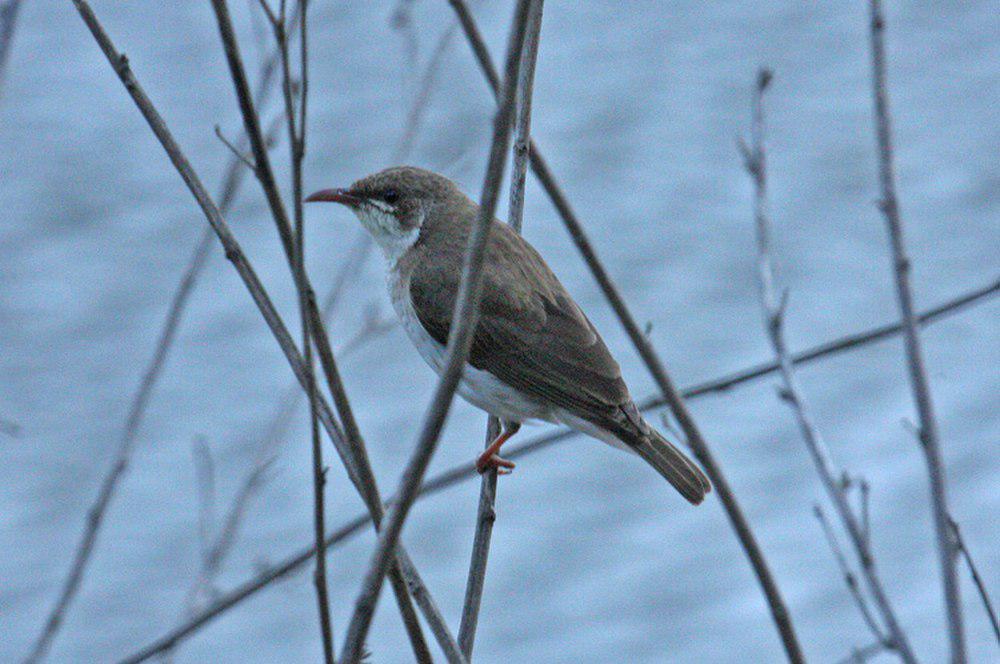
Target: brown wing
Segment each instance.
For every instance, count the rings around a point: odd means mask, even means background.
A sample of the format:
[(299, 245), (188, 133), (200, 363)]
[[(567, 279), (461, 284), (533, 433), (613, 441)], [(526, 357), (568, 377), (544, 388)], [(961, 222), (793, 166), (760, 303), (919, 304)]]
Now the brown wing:
[[(481, 315), (470, 353), (470, 363), (529, 395), (559, 406), (578, 416), (615, 431), (624, 426), (634, 431), (633, 406), (619, 368), (598, 333), (535, 250), (504, 224), (496, 222), (492, 230), (480, 309)], [(430, 255), (416, 267), (411, 277), (410, 294), (418, 318), (431, 335), (442, 344), (447, 342), (452, 312), (459, 283), (458, 271)]]

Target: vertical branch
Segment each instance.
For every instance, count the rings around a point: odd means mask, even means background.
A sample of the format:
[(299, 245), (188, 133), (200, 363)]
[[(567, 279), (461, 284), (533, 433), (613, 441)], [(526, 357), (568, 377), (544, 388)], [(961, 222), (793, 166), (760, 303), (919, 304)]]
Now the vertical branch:
[(544, 0), (535, 0), (531, 5), (528, 20), (528, 26), (520, 68), (517, 89), (518, 109), (513, 148), (513, 160), (508, 222), (514, 230), (520, 233), (522, 228), (526, 178), (531, 138), (530, 133), (534, 78), (540, 37)]
[(888, 600), (876, 571), (874, 557), (863, 528), (850, 505), (846, 486), (837, 480), (844, 475), (836, 469), (802, 393), (784, 337), (783, 326), (787, 297), (777, 295), (771, 257), (771, 237), (767, 190), (766, 155), (764, 144), (764, 126), (763, 97), (772, 77), (770, 70), (762, 69), (758, 76), (753, 105), (752, 147), (742, 147), (745, 166), (755, 185), (754, 213), (756, 229), (761, 302), (768, 334), (778, 363), (783, 382), (781, 396), (792, 409), (804, 441), (837, 513), (849, 535), (858, 558), (864, 578), (885, 625), (887, 636), (884, 646), (896, 651), (904, 662), (911, 664), (916, 661), (905, 633), (902, 629)]
[[(497, 468), (489, 468), (482, 475), (470, 565), (468, 574), (458, 637), (458, 642), (465, 657), (471, 661), (480, 607), (484, 588), (485, 576), (493, 526), (496, 519), (495, 503), (496, 497), (498, 473)], [(487, 448), (501, 433), (501, 424), (498, 418), (488, 415), (485, 439)]]
[(866, 624), (880, 647), (884, 648), (888, 640), (872, 613), (867, 601), (858, 584), (857, 579), (849, 564), (843, 551), (840, 546), (834, 531), (818, 502), (814, 506), (814, 514), (819, 522), (846, 584)]
[(911, 264), (907, 254), (902, 223), (895, 187), (894, 160), (886, 72), (884, 37), (885, 24), (880, 0), (870, 0), (870, 17), (873, 91), (879, 165), (880, 198), (878, 206), (884, 216), (890, 241), (896, 289), (904, 328), (904, 340), (911, 387), (919, 418), (919, 434), (929, 474), (933, 517), (940, 563), (952, 663), (959, 664), (966, 660), (960, 592), (956, 570), (958, 551), (951, 527), (947, 499), (945, 470), (940, 447), (940, 437), (931, 397), (915, 313), (910, 276)]
[(377, 602), (384, 576), (407, 515), (418, 493), (423, 476), (435, 449), (468, 356), (478, 315), (478, 302), (482, 287), (482, 274), (489, 234), (495, 211), (509, 144), (518, 72), (527, 21), (527, 10), (530, 0), (518, 0), (507, 48), (504, 87), (495, 119), (491, 150), (485, 176), (478, 217), (470, 233), (441, 377), (426, 415), (415, 450), (402, 477), (396, 497), (381, 530), (351, 618), (341, 658), (341, 664), (353, 664), (360, 659), (362, 648)]
[[(282, 86), (288, 132), (293, 199), (294, 237), (295, 250), (293, 270), (298, 293), (302, 334), (302, 346), (307, 378), (307, 395), (309, 400), (314, 504), (313, 519), (316, 553), (313, 581), (316, 590), (322, 647), (326, 664), (334, 664), (334, 650), (327, 581), (325, 549), (325, 511), (324, 490), (326, 481), (317, 411), (317, 393), (311, 336), (310, 302), (305, 269), (305, 253), (302, 194), (302, 170), (306, 145), (306, 122), (308, 67), (308, 0), (300, 0), (300, 50), (299, 116), (296, 111), (291, 70), (288, 27), (286, 23), (285, 2), (281, 3), (280, 18), (272, 24), (281, 54), (282, 74)], [(263, 5), (267, 7), (267, 0), (262, 0)]]
[[(529, 162), (532, 170), (549, 197), (591, 272), (663, 395), (663, 402), (668, 404), (686, 436), (689, 446), (709, 477), (718, 494), (728, 518), (749, 560), (767, 601), (788, 659), (794, 663), (804, 660), (787, 607), (754, 534), (726, 478), (674, 385), (657, 353), (641, 330), (593, 248), (581, 224), (533, 141), (529, 141)], [(464, 0), (448, 0), (456, 13), (480, 67), (495, 97), (500, 94), (499, 79), (488, 50)]]
[[(514, 132), (513, 159), (508, 222), (515, 231), (521, 233), (530, 132), (530, 123), (534, 76), (543, 11), (544, 0), (533, 0), (530, 4), (515, 96), (517, 114)], [(498, 472), (495, 467), (487, 470), (482, 477), (475, 532), (458, 639), (464, 655), (471, 661), (484, 584), (493, 526), (496, 519), (495, 506)], [(486, 447), (502, 432), (499, 418), (491, 416), (487, 418)]]
[(1000, 623), (983, 581), (980, 575), (972, 557), (962, 537), (958, 524), (952, 520), (950, 524), (953, 531), (957, 545), (960, 551), (965, 559), (970, 571), (974, 583), (976, 587), (998, 644), (1000, 644)]

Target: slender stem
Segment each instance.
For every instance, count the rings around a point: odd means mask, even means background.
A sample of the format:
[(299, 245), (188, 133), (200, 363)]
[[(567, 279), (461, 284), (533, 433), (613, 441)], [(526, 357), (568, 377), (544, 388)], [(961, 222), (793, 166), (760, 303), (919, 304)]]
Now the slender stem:
[(298, 293), (303, 340), (302, 345), (307, 374), (307, 390), (310, 407), (310, 425), (314, 494), (314, 528), (316, 547), (315, 567), (313, 580), (316, 591), (322, 645), (325, 664), (334, 664), (334, 648), (326, 569), (325, 542), (325, 511), (324, 490), (326, 481), (316, 403), (317, 389), (313, 365), (309, 292), (306, 284), (302, 170), (306, 147), (306, 112), (308, 64), (307, 36), (308, 32), (308, 0), (299, 0), (301, 18), (299, 27), (301, 48), (299, 108), (301, 115), (296, 116), (289, 48), (289, 38), (283, 6), (280, 21), (274, 24), (275, 37), (281, 52), (283, 98), (285, 103), (285, 114), (289, 137), (293, 206), (295, 252), (293, 269)]
[(880, 0), (870, 0), (870, 18), (874, 108), (876, 125), (881, 196), (879, 207), (885, 219), (889, 236), (897, 295), (904, 327), (904, 340), (911, 387), (918, 414), (920, 439), (926, 460), (931, 489), (932, 510), (941, 570), (952, 664), (963, 664), (966, 660), (966, 653), (960, 592), (956, 569), (958, 549), (951, 529), (947, 498), (945, 469), (940, 447), (940, 436), (934, 411), (916, 319), (910, 276), (911, 264), (907, 254), (899, 205), (896, 194), (884, 40), (885, 23)]
[(861, 613), (864, 620), (878, 643), (885, 647), (889, 642), (872, 613), (867, 601), (858, 584), (856, 576), (850, 566), (833, 529), (820, 505), (818, 503), (814, 505), (814, 514), (819, 522), (846, 584)]
[[(496, 520), (495, 502), (496, 497), (498, 473), (496, 468), (491, 468), (482, 474), (474, 537), (458, 636), (459, 645), (466, 658), (471, 661), (482, 598), (493, 527)], [(501, 424), (498, 418), (489, 415), (487, 419), (485, 442), (487, 447), (501, 434)]]
[(527, 10), (530, 0), (518, 0), (509, 40), (506, 60), (504, 89), (494, 123), (493, 139), (480, 202), (479, 214), (470, 234), (442, 372), (413, 454), (403, 475), (397, 494), (397, 501), (390, 510), (379, 536), (348, 628), (345, 645), (341, 655), (341, 664), (353, 664), (360, 660), (362, 649), (378, 598), (384, 575), (408, 513), (417, 495), (424, 474), (435, 449), (468, 356), (478, 315), (478, 303), (482, 285), (482, 275), (488, 239), (495, 212), (510, 139), (517, 75), (527, 22)]
[(955, 539), (962, 554), (965, 559), (970, 571), (974, 583), (976, 587), (985, 611), (990, 622), (996, 640), (1000, 645), (1000, 622), (998, 619), (997, 613), (992, 603), (984, 583), (980, 575), (972, 557), (963, 539), (958, 525), (955, 521), (951, 521), (950, 524), (954, 533)]
[[(514, 132), (513, 159), (508, 218), (508, 224), (520, 234), (522, 226), (530, 124), (534, 75), (543, 11), (544, 0), (532, 0), (528, 12), (528, 23), (521, 56), (516, 95), (516, 120)], [(471, 660), (482, 597), (492, 532), (496, 517), (495, 505), (498, 473), (497, 468), (490, 468), (482, 477), (475, 532), (458, 639), (464, 655)], [(486, 442), (487, 448), (501, 432), (501, 422), (491, 415), (487, 419)]]
[[(689, 445), (716, 489), (727, 515), (750, 562), (764, 593), (788, 658), (792, 662), (803, 662), (803, 655), (792, 625), (790, 615), (761, 549), (735, 496), (706, 442), (676, 389), (656, 351), (642, 332), (592, 246), (583, 228), (555, 180), (536, 145), (532, 140), (529, 144), (529, 159), (532, 170), (547, 193), (591, 272), (661, 391), (686, 437)], [(448, 0), (458, 17), (481, 68), (495, 96), (499, 94), (499, 79), (486, 46), (463, 0)]]
[(860, 563), (862, 573), (886, 629), (888, 639), (886, 646), (893, 648), (904, 662), (913, 664), (916, 660), (907, 638), (888, 600), (877, 572), (869, 541), (850, 504), (845, 485), (838, 481), (844, 474), (835, 467), (826, 444), (816, 425), (797, 378), (783, 332), (783, 327), (786, 298), (777, 294), (772, 263), (770, 222), (768, 206), (766, 156), (764, 137), (763, 97), (771, 79), (771, 71), (764, 69), (759, 73), (754, 96), (753, 111), (752, 147), (744, 150), (745, 166), (755, 184), (754, 213), (757, 241), (761, 304), (769, 337), (780, 367), (783, 384), (782, 397), (792, 408), (803, 439), (824, 485), (842, 523), (847, 531)]
[(534, 79), (543, 13), (544, 0), (537, 0), (530, 5), (529, 24), (525, 42), (518, 82), (518, 110), (513, 149), (513, 160), (508, 221), (512, 228), (520, 233), (522, 228), (526, 179), (531, 138), (530, 132)]
[[(218, 598), (199, 613), (126, 660), (137, 661), (164, 652), (194, 633), (215, 618), (270, 584), (299, 568), (314, 557), (315, 548), (307, 547)], [(793, 362), (796, 366), (810, 363), (883, 340), (901, 332), (901, 324), (894, 323), (843, 336), (812, 347), (793, 356)], [(690, 386), (681, 392), (688, 399), (695, 399), (732, 389), (771, 374), (779, 369), (776, 361), (753, 366)], [(970, 306), (987, 302), (990, 297), (1000, 292), (1000, 281), (961, 295), (923, 313), (920, 318), (921, 324), (931, 324), (961, 311)], [(420, 490), (420, 497), (434, 494), (478, 475), (474, 465), (470, 462), (449, 469), (424, 482)], [(576, 436), (576, 431), (564, 428), (519, 444), (512, 444), (505, 456), (512, 459), (524, 457)], [(371, 521), (370, 516), (361, 515), (332, 533), (326, 540), (328, 548), (359, 532)], [(653, 396), (642, 401), (639, 408), (644, 412), (663, 405), (662, 396)], [(385, 506), (392, 503), (391, 496)]]

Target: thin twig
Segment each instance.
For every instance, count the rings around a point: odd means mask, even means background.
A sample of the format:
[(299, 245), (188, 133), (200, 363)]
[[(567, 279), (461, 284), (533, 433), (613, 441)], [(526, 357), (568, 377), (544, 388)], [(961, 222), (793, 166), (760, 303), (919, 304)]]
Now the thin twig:
[(352, 664), (359, 661), (383, 580), (405, 520), (418, 492), (424, 474), (435, 449), (469, 353), (478, 316), (478, 305), (482, 284), (482, 275), (490, 229), (494, 217), (509, 144), (517, 80), (530, 0), (518, 0), (507, 46), (504, 88), (495, 119), (491, 150), (485, 176), (478, 217), (470, 233), (441, 376), (426, 415), (416, 447), (401, 480), (396, 502), (388, 513), (357, 599), (340, 660), (341, 664)]
[(256, 175), (257, 169), (250, 157), (242, 152), (225, 137), (217, 123), (214, 128), (215, 135), (229, 150), (233, 157), (237, 159), (247, 167), (250, 171)]
[(885, 24), (880, 0), (870, 0), (870, 24), (873, 92), (879, 165), (880, 198), (878, 206), (884, 216), (890, 241), (896, 289), (903, 324), (906, 355), (911, 387), (919, 419), (919, 432), (930, 481), (933, 518), (941, 571), (952, 664), (960, 664), (966, 661), (966, 653), (960, 590), (956, 570), (958, 551), (951, 528), (947, 497), (945, 469), (940, 448), (940, 436), (934, 411), (916, 319), (910, 276), (911, 264), (907, 253), (896, 190), (887, 80), (884, 38)]
[(508, 222), (519, 234), (522, 228), (527, 169), (531, 137), (530, 133), (534, 78), (544, 6), (544, 0), (535, 0), (530, 7), (528, 31), (526, 36), (518, 83), (518, 110), (513, 147), (513, 159)]
[[(315, 556), (315, 548), (306, 548), (276, 564), (218, 598), (199, 613), (130, 657), (125, 661), (138, 661), (166, 651), (197, 631), (215, 618), (267, 586), (293, 572)], [(792, 361), (796, 366), (810, 363), (883, 340), (900, 332), (902, 327), (897, 323), (884, 325), (862, 332), (846, 335), (813, 347), (794, 356)], [(729, 390), (766, 376), (778, 370), (776, 361), (754, 366), (690, 386), (681, 392), (686, 399), (694, 399)], [(973, 305), (987, 302), (991, 296), (1000, 291), (1000, 281), (959, 296), (923, 313), (920, 319), (923, 324), (933, 323)], [(523, 458), (574, 437), (578, 433), (566, 427), (521, 443), (513, 443), (504, 456), (511, 459)], [(440, 473), (424, 482), (420, 490), (420, 497), (431, 495), (478, 475), (473, 463), (467, 462)], [(333, 532), (326, 540), (328, 548), (358, 533), (371, 522), (370, 516), (361, 515)], [(664, 405), (662, 396), (652, 396), (638, 403), (641, 411), (645, 412)], [(384, 505), (392, 505), (391, 496)]]
[[(212, 0), (221, 38), (241, 111), (257, 165), (258, 179), (265, 194), (300, 295), (306, 298), (308, 329), (319, 353), (322, 367), (340, 416), (348, 433), (333, 441), (342, 459), (349, 468), (350, 477), (372, 513), (375, 524), (379, 523), (377, 511), (381, 508), (374, 478), (358, 434), (349, 430), (352, 421), (344, 416), (350, 409), (322, 320), (316, 305), (313, 291), (303, 270), (296, 270), (296, 252), (295, 241), (267, 153), (261, 149), (260, 125), (248, 87), (238, 44), (225, 0)], [(401, 614), (417, 659), (421, 661), (429, 660), (430, 656), (417, 618), (410, 601), (407, 585), (399, 566), (394, 564), (389, 574)], [(446, 639), (440, 644), (446, 652), (457, 647), (452, 639)], [(424, 616), (432, 623), (438, 619), (434, 611), (426, 611)], [(284, 19), (285, 5), (282, 1), (279, 11), (279, 27)], [(447, 635), (446, 627), (438, 625), (434, 634)], [(287, 102), (291, 95), (290, 85), (286, 84), (284, 90)], [(412, 568), (409, 580), (419, 579)], [(301, 205), (301, 195), (297, 195), (296, 205)]]
[(960, 551), (965, 559), (983, 605), (991, 624), (996, 640), (1000, 645), (1000, 624), (998, 620), (997, 614), (985, 586), (972, 557), (966, 545), (962, 536), (957, 522), (951, 519), (950, 524), (953, 531), (955, 539)]
[(769, 338), (779, 363), (782, 380), (782, 398), (792, 409), (805, 444), (842, 523), (849, 534), (869, 592), (873, 598), (887, 633), (886, 645), (894, 649), (905, 663), (911, 664), (916, 661), (906, 635), (899, 623), (889, 602), (876, 571), (874, 558), (868, 541), (848, 499), (846, 487), (837, 480), (844, 474), (836, 469), (824, 440), (814, 421), (799, 384), (783, 332), (784, 315), (788, 292), (780, 297), (776, 289), (771, 252), (771, 236), (768, 203), (763, 98), (772, 77), (770, 70), (762, 69), (759, 73), (753, 99), (752, 146), (744, 151), (744, 164), (755, 185), (754, 214), (757, 241), (761, 304)]
[[(529, 145), (529, 159), (532, 170), (556, 208), (573, 241), (660, 390), (687, 438), (687, 442), (716, 489), (727, 515), (750, 562), (764, 593), (787, 656), (791, 662), (803, 662), (802, 652), (793, 628), (790, 615), (761, 549), (735, 496), (706, 442), (676, 389), (657, 353), (638, 325), (616, 286), (612, 281), (564, 194), (557, 184), (535, 143), (531, 141)], [(499, 79), (486, 46), (463, 0), (448, 0), (458, 17), (481, 68), (495, 96), (499, 94)]]
[(843, 551), (840, 546), (835, 533), (831, 525), (828, 521), (820, 505), (817, 502), (814, 506), (814, 513), (821, 526), (848, 588), (852, 595), (867, 625), (879, 644), (884, 645), (889, 642), (871, 612), (869, 605), (858, 584), (857, 579), (849, 564)]
[[(509, 202), (508, 223), (519, 234), (522, 227), (528, 144), (530, 137), (530, 124), (533, 83), (543, 11), (543, 0), (532, 0), (529, 9), (515, 97), (517, 115), (514, 132), (512, 176)], [(497, 486), (498, 470), (494, 467), (483, 473), (472, 551), (458, 638), (463, 654), (471, 661), (484, 586), (493, 526), (496, 519), (495, 505)], [(501, 432), (501, 422), (491, 415), (487, 420), (485, 444), (487, 448)]]
[(194, 467), (198, 500), (198, 532), (203, 566), (208, 558), (210, 550), (210, 542), (215, 529), (214, 523), (215, 513), (215, 501), (216, 493), (214, 460), (206, 440), (203, 436), (197, 436), (192, 444), (192, 459)]
[[(495, 505), (498, 474), (496, 467), (482, 473), (474, 536), (458, 637), (458, 642), (465, 657), (471, 661), (484, 585), (492, 532), (496, 517)], [(487, 448), (502, 431), (499, 419), (488, 415), (485, 439)]]
[[(308, 70), (308, 0), (299, 0), (301, 18), (299, 28), (301, 49), (299, 107), (300, 115), (296, 118), (287, 27), (285, 23), (285, 5), (282, 3), (280, 22), (273, 22), (275, 37), (281, 54), (282, 86), (288, 132), (292, 182), (295, 254), (291, 261), (298, 294), (303, 341), (302, 346), (307, 373), (312, 459), (314, 511), (314, 528), (316, 547), (315, 569), (313, 580), (316, 592), (322, 647), (326, 664), (334, 664), (334, 647), (326, 569), (325, 543), (325, 504), (324, 500), (326, 473), (323, 462), (322, 445), (318, 423), (316, 399), (317, 389), (313, 363), (308, 289), (305, 268), (304, 220), (302, 197), (303, 187), (302, 171), (306, 148), (306, 113)], [(266, 0), (261, 0), (266, 12), (270, 11)], [(262, 185), (267, 186), (264, 180), (259, 177)]]

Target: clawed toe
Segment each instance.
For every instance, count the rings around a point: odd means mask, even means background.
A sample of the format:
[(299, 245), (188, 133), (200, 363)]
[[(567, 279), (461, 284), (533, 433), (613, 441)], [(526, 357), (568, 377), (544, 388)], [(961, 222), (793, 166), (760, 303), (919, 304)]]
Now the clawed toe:
[(477, 471), (481, 474), (490, 469), (496, 469), (500, 475), (505, 475), (510, 474), (512, 469), (516, 467), (515, 463), (509, 460), (503, 458), (496, 454), (494, 454), (485, 459), (481, 457), (477, 459), (476, 466)]

